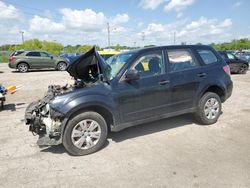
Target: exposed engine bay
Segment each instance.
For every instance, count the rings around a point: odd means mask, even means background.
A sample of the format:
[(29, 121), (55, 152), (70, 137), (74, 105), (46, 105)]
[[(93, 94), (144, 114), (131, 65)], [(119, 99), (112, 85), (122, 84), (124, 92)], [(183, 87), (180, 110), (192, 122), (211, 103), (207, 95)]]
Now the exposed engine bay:
[[(29, 131), (30, 131), (35, 135), (39, 135), (40, 137), (44, 137), (44, 136), (50, 139), (54, 139), (53, 143), (52, 145), (55, 145), (54, 141), (60, 139), (61, 131), (61, 125), (64, 118), (63, 115), (56, 111), (56, 109), (51, 108), (50, 104), (55, 98), (57, 96), (68, 93), (81, 88), (88, 87), (97, 83), (93, 82), (89, 82), (87, 83), (83, 81), (78, 79), (77, 81), (76, 79), (74, 85), (69, 85), (71, 86), (66, 85), (64, 86), (56, 85), (52, 85), (48, 86), (48, 90), (45, 96), (40, 100), (31, 103), (26, 109), (25, 116), (26, 124), (29, 125)], [(38, 144), (45, 145), (42, 141), (42, 143)], [(47, 143), (46, 145), (51, 145), (49, 144)]]
[[(87, 87), (91, 87), (98, 84), (103, 81), (101, 68), (97, 56), (96, 52), (97, 51), (93, 50), (88, 52), (68, 66), (67, 70), (74, 79), (74, 83), (71, 85), (59, 86), (61, 85), (52, 85), (48, 86), (48, 90), (44, 97), (37, 101), (31, 103), (27, 108), (25, 114), (25, 120), (27, 125), (29, 125), (29, 130), (35, 135), (39, 135), (38, 145), (56, 145), (61, 143), (62, 137), (62, 123), (66, 115), (59, 112), (55, 107), (54, 109), (52, 104), (56, 99), (57, 97), (71, 92), (72, 93), (76, 91)], [(63, 102), (59, 104), (59, 106), (63, 104)]]

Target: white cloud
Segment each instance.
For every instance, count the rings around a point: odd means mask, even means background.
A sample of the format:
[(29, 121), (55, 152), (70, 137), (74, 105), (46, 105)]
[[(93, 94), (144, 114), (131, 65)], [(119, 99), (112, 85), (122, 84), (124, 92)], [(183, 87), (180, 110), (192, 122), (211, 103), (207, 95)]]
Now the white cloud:
[(65, 30), (65, 26), (63, 24), (54, 22), (47, 18), (43, 18), (36, 15), (30, 21), (30, 31), (34, 33), (43, 34), (59, 33), (63, 32)]
[(169, 11), (174, 10), (178, 12), (183, 10), (187, 8), (187, 7), (191, 5), (196, 1), (194, 0), (170, 0), (170, 1), (164, 8), (165, 11)]
[(240, 1), (235, 2), (232, 6), (233, 8), (237, 8), (241, 6), (243, 3)]
[(95, 11), (91, 9), (79, 10), (73, 10), (69, 8), (63, 8), (65, 9), (61, 9), (63, 23), (66, 27), (76, 29), (81, 29), (84, 31), (98, 31), (103, 28), (107, 21), (107, 19), (103, 12), (95, 12)]
[(19, 10), (17, 9), (12, 5), (8, 5), (1, 1), (0, 2), (0, 18), (1, 22), (6, 21), (4, 22), (11, 21), (20, 21), (20, 19), (21, 19)]
[(145, 24), (143, 22), (139, 22), (137, 25), (138, 28), (139, 26), (139, 28), (143, 26)]
[(0, 44), (5, 43), (17, 43), (17, 41), (21, 41), (19, 36), (20, 36), (19, 30), (20, 31), (19, 27), (22, 22), (22, 17), (23, 17), (21, 13), (17, 8), (12, 5), (9, 5), (1, 1), (0, 2)]
[(128, 22), (130, 18), (129, 18), (128, 14), (118, 14), (112, 19), (112, 23), (116, 25), (122, 24)]
[(184, 13), (180, 12), (177, 14), (177, 18), (180, 18), (184, 15), (182, 14)]
[(140, 2), (140, 6), (144, 9), (149, 9), (153, 10), (157, 8), (158, 6), (164, 2), (164, 0), (141, 0)]
[[(248, 36), (241, 33), (232, 32), (231, 28), (233, 24), (231, 19), (220, 20), (203, 17), (196, 20), (190, 21), (182, 16), (183, 10), (189, 5), (187, 4), (181, 6), (175, 3), (176, 6), (171, 5), (170, 11), (176, 11), (178, 20), (165, 25), (161, 22), (155, 22), (147, 24), (140, 18), (130, 23), (136, 25), (129, 27), (127, 26), (131, 24), (126, 24), (131, 19), (128, 14), (124, 13), (108, 16), (101, 12), (90, 9), (79, 10), (66, 8), (59, 10), (61, 15), (57, 16), (56, 22), (53, 18), (54, 16), (48, 10), (44, 16), (33, 16), (30, 20), (24, 17), (19, 9), (12, 5), (8, 5), (0, 0), (0, 44), (13, 43), (21, 43), (21, 37), (20, 30), (24, 30), (24, 36), (26, 40), (28, 39), (37, 38), (41, 40), (55, 40), (64, 44), (96, 44), (102, 46), (107, 46), (107, 22), (110, 21), (111, 41), (111, 45), (119, 43), (123, 45), (133, 46), (136, 41), (137, 46), (142, 44), (142, 32), (144, 32), (145, 36), (144, 44), (166, 45), (173, 44), (173, 40), (174, 32), (176, 35), (176, 43), (179, 44), (182, 42), (193, 43), (199, 43), (224, 42), (240, 36)], [(152, 4), (153, 1), (147, 1), (151, 2), (150, 9), (157, 7), (161, 3), (169, 5), (173, 0), (169, 1), (163, 0), (160, 3)], [(178, 0), (179, 3), (184, 1)]]
[[(149, 44), (164, 45), (173, 44), (174, 38), (174, 32), (176, 35), (177, 44), (180, 44), (181, 42), (194, 43), (199, 43), (197, 42), (205, 43), (218, 42), (228, 40), (231, 36), (228, 31), (229, 31), (232, 25), (231, 19), (227, 19), (220, 21), (216, 19), (209, 19), (202, 16), (200, 19), (187, 23), (187, 21), (179, 21), (169, 24), (165, 25), (158, 23), (150, 23), (143, 31), (146, 36), (146, 42)], [(139, 36), (142, 33), (138, 33)]]

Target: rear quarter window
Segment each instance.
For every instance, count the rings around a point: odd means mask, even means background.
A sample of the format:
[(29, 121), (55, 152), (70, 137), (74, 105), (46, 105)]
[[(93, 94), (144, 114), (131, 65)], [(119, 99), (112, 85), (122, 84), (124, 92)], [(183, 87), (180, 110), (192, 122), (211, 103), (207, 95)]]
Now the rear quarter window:
[(218, 58), (216, 56), (211, 50), (207, 49), (198, 49), (197, 51), (201, 58), (205, 64), (210, 64), (218, 62)]

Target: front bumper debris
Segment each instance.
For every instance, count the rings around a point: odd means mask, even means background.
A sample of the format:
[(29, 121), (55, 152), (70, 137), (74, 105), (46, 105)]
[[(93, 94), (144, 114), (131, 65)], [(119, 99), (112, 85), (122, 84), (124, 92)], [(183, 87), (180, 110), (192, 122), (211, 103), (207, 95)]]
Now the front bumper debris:
[(63, 116), (61, 113), (50, 108), (50, 103), (54, 98), (53, 92), (49, 92), (53, 89), (49, 88), (49, 90), (46, 96), (41, 100), (33, 102), (26, 108), (25, 117), (25, 121), (26, 125), (29, 125), (29, 131), (30, 131), (35, 135), (39, 135), (39, 138), (37, 144), (41, 146), (42, 145), (57, 145), (61, 143), (62, 142), (61, 133), (62, 118)]

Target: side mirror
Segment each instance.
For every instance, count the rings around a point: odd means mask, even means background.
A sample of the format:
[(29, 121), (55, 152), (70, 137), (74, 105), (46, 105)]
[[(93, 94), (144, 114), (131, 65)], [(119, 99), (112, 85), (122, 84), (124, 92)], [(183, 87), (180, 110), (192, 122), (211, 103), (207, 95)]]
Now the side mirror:
[(53, 59), (53, 55), (51, 55), (50, 58)]
[(129, 70), (128, 70), (125, 75), (125, 81), (128, 81), (137, 80), (141, 77), (140, 76), (137, 70), (133, 69)]

